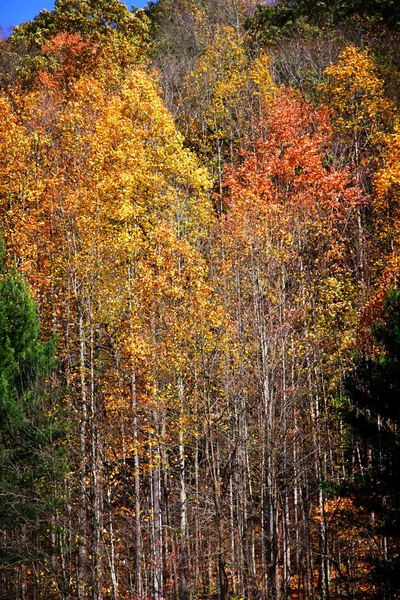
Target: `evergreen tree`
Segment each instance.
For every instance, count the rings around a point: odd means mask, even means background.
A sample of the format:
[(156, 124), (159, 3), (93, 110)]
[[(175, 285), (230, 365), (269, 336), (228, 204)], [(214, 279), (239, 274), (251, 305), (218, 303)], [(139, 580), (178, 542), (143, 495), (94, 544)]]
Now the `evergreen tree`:
[(387, 295), (381, 320), (373, 327), (372, 332), (379, 351), (358, 356), (354, 369), (348, 376), (345, 384), (352, 408), (347, 414), (347, 420), (355, 437), (355, 445), (359, 447), (361, 460), (350, 485), (350, 494), (358, 505), (370, 514), (371, 533), (379, 540), (374, 556), (370, 556), (373, 567), (373, 576), (380, 598), (396, 598), (400, 588), (400, 443), (400, 291), (392, 290)]
[(43, 343), (39, 338), (39, 322), (34, 303), (24, 280), (15, 269), (6, 269), (3, 245), (0, 239), (0, 528), (2, 532), (0, 544), (0, 566), (15, 564), (29, 560), (40, 551), (35, 541), (35, 548), (29, 540), (40, 531), (41, 521), (48, 522), (58, 471), (62, 463), (60, 450), (55, 449), (62, 430), (56, 425), (51, 399), (49, 378), (55, 366), (55, 344), (53, 339)]
[[(319, 26), (327, 31), (328, 27), (338, 28), (349, 23), (352, 18), (357, 15), (369, 19), (378, 24), (383, 23), (390, 28), (396, 29), (400, 23), (400, 4), (395, 0), (280, 0), (276, 2), (258, 5), (254, 15), (247, 19), (246, 25), (253, 33), (257, 32), (260, 41), (267, 43), (293, 33), (306, 23)], [(308, 34), (312, 31), (306, 29), (303, 34), (303, 38)]]

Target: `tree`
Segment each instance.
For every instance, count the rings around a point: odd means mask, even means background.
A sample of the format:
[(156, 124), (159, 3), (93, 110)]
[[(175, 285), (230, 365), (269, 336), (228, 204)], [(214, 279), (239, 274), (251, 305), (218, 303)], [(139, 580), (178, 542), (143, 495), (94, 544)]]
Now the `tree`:
[(36, 85), (38, 74), (44, 72), (64, 78), (82, 73), (92, 72), (96, 70), (106, 76), (106, 72), (115, 79), (123, 71), (141, 62), (147, 54), (149, 47), (149, 21), (143, 11), (131, 12), (121, 0), (57, 0), (53, 11), (42, 10), (33, 20), (22, 24), (14, 29), (10, 38), (3, 43), (0, 55), (3, 59), (6, 68), (0, 82), (11, 94), (10, 80), (18, 81), (24, 89), (30, 89)]
[[(77, 509), (67, 524), (79, 547), (71, 548), (70, 579), (79, 598), (92, 592), (94, 598), (102, 598), (107, 586), (112, 586), (114, 598), (144, 593), (153, 586), (160, 595), (166, 578), (165, 555), (171, 556), (182, 534), (172, 532), (186, 529), (184, 516), (181, 525), (167, 521), (165, 495), (174, 482), (167, 477), (168, 449), (178, 429), (182, 439), (179, 450), (184, 458), (184, 436), (176, 421), (186, 419), (182, 387), (186, 400), (192, 393), (191, 354), (206, 318), (194, 313), (192, 308), (208, 302), (207, 269), (200, 254), (213, 214), (208, 196), (209, 178), (192, 152), (188, 151), (158, 93), (156, 82), (143, 68), (130, 72), (119, 87), (105, 80), (84, 74), (70, 79), (68, 87), (43, 84), (25, 98), (23, 127), (14, 127), (33, 152), (21, 155), (20, 187), (14, 187), (14, 170), (4, 171), (0, 187), (3, 196), (2, 207), (9, 224), (7, 235), (42, 306), (44, 327), (55, 327), (61, 338), (59, 356), (68, 386), (68, 403), (73, 407), (79, 438), (72, 438), (70, 447), (79, 486), (70, 492)], [(9, 131), (14, 121), (9, 101), (4, 100), (5, 134), (0, 151), (6, 160), (14, 152)], [(133, 527), (124, 527), (135, 488)], [(181, 494), (184, 498), (187, 475), (181, 474)], [(134, 547), (135, 562), (123, 560)], [(145, 519), (146, 510), (154, 510), (152, 519)], [(151, 494), (145, 490), (151, 478)]]
[(147, 20), (143, 13), (136, 15), (128, 9), (126, 5), (119, 0), (57, 0), (53, 11), (42, 10), (33, 21), (22, 24), (14, 29), (11, 42), (13, 46), (26, 45), (30, 51), (38, 49), (47, 41), (60, 32), (79, 33), (85, 38), (103, 40), (117, 35), (121, 35), (132, 43), (138, 42), (145, 33)]
[(365, 510), (369, 516), (369, 533), (379, 541), (373, 545), (369, 559), (372, 569), (371, 576), (376, 589), (376, 598), (395, 599), (400, 591), (400, 520), (398, 510), (400, 502), (400, 293), (396, 288), (388, 291), (381, 316), (372, 329), (374, 345), (371, 349), (357, 356), (354, 368), (344, 380), (351, 408), (345, 415), (354, 439), (354, 443), (361, 455), (348, 488), (349, 493), (357, 505)]
[(262, 53), (257, 57), (248, 57), (243, 37), (233, 27), (220, 27), (215, 30), (214, 38), (208, 40), (203, 53), (192, 70), (182, 83), (182, 97), (180, 101), (180, 127), (185, 129), (188, 142), (204, 160), (215, 177), (221, 195), (224, 165), (234, 163), (245, 139), (250, 136), (261, 105), (271, 101), (276, 91), (270, 73), (268, 57)]
[[(329, 546), (330, 525), (325, 515), (326, 495), (320, 485), (334, 467), (329, 447), (332, 438), (329, 409), (330, 398), (336, 387), (335, 378), (349, 358), (349, 349), (353, 343), (356, 318), (355, 293), (357, 286), (353, 269), (354, 238), (357, 209), (363, 199), (348, 170), (335, 167), (329, 159), (332, 139), (328, 111), (318, 109), (288, 93), (279, 92), (271, 104), (266, 104), (255, 136), (242, 156), (242, 163), (225, 170), (226, 212), (220, 219), (220, 268), (214, 280), (234, 331), (235, 353), (227, 367), (226, 392), (231, 415), (238, 414), (237, 463), (232, 468), (239, 490), (238, 530), (243, 534), (234, 551), (240, 594), (247, 596), (246, 588), (256, 591), (257, 569), (267, 598), (288, 598), (296, 586), (309, 599), (317, 588), (321, 598), (328, 598), (332, 569)], [(252, 533), (244, 515), (260, 514), (260, 530)], [(258, 565), (254, 566), (255, 543), (261, 549)], [(241, 467), (240, 460), (250, 461), (250, 475)], [(313, 580), (316, 569), (319, 573), (319, 583)]]
[(332, 110), (332, 119), (335, 130), (342, 136), (348, 147), (353, 149), (354, 155), (351, 157), (357, 167), (366, 156), (369, 147), (383, 144), (383, 135), (391, 130), (393, 123), (394, 105), (386, 96), (384, 82), (379, 74), (376, 62), (369, 52), (350, 45), (341, 52), (336, 65), (335, 63), (325, 70), (326, 81), (320, 88), (326, 102)]
[(305, 21), (317, 26), (324, 27), (333, 25), (337, 27), (347, 22), (356, 15), (363, 15), (368, 18), (383, 22), (392, 28), (400, 24), (400, 11), (396, 0), (281, 0), (273, 2), (258, 6), (254, 16), (247, 20), (247, 27), (259, 32), (260, 37), (266, 41), (270, 41), (278, 37), (290, 34)]
[[(56, 407), (50, 397), (51, 385), (50, 377), (55, 367), (55, 346), (53, 338), (44, 343), (39, 338), (39, 322), (35, 306), (25, 282), (15, 269), (6, 267), (3, 246), (1, 241), (0, 256), (0, 526), (2, 533), (0, 545), (0, 571), (6, 591), (17, 568), (34, 563), (40, 555), (49, 557), (57, 553), (51, 529), (53, 523), (56, 481), (61, 471), (61, 454), (57, 447), (61, 432), (56, 415)], [(20, 578), (20, 585), (38, 582), (26, 574), (26, 580)], [(18, 588), (18, 577), (13, 584)], [(46, 524), (48, 534), (42, 528)]]
[(362, 278), (366, 283), (371, 276), (371, 263), (366, 256), (368, 251), (367, 240), (369, 233), (376, 225), (373, 221), (374, 215), (371, 209), (373, 182), (377, 166), (381, 160), (381, 154), (387, 144), (388, 133), (392, 131), (395, 114), (394, 103), (386, 96), (384, 83), (374, 58), (369, 52), (350, 45), (340, 53), (337, 63), (325, 69), (326, 81), (318, 87), (331, 113), (331, 120), (336, 143), (335, 147), (336, 161), (350, 163), (355, 172), (359, 184), (369, 195), (369, 203), (358, 209), (358, 267)]

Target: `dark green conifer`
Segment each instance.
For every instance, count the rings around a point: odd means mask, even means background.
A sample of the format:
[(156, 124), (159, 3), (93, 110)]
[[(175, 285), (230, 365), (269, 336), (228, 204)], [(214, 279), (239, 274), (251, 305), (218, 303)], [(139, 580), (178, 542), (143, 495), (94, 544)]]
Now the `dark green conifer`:
[(357, 505), (367, 511), (371, 516), (370, 526), (372, 535), (381, 542), (376, 544), (376, 552), (370, 558), (373, 565), (373, 576), (381, 598), (397, 598), (400, 591), (400, 337), (400, 291), (392, 290), (387, 295), (381, 320), (373, 327), (372, 331), (377, 347), (377, 352), (358, 356), (353, 370), (349, 375), (345, 383), (347, 392), (352, 408), (347, 413), (346, 418), (360, 450), (361, 462), (349, 487), (349, 492)]
[(39, 319), (27, 285), (15, 268), (6, 269), (3, 244), (0, 238), (0, 528), (3, 534), (0, 538), (0, 564), (11, 564), (30, 559), (41, 550), (21, 546), (17, 532), (23, 532), (28, 538), (33, 533), (38, 534), (42, 521), (47, 523), (54, 503), (54, 486), (63, 462), (58, 442), (61, 432), (54, 409), (50, 380), (56, 364), (54, 339), (44, 342), (39, 339)]

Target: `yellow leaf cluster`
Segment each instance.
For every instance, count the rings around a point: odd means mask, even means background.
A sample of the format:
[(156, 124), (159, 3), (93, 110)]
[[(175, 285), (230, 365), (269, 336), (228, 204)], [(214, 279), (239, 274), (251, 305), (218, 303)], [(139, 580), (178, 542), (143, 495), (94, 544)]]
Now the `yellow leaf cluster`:
[(389, 128), (393, 118), (393, 103), (385, 96), (384, 81), (380, 78), (374, 61), (368, 52), (350, 45), (340, 54), (337, 64), (331, 65), (325, 72), (327, 81), (319, 87), (328, 104), (332, 108), (334, 125), (340, 131), (356, 137), (363, 133), (369, 142), (376, 143), (382, 140), (382, 134)]

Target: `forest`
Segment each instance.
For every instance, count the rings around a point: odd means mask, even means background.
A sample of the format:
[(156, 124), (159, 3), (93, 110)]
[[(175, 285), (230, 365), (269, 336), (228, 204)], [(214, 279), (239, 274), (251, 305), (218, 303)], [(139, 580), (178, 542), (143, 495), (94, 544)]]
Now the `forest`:
[(0, 38), (0, 600), (391, 600), (400, 598), (400, 152), (400, 2), (391, 0), (159, 0), (138, 11), (117, 0), (56, 0), (54, 11), (44, 11)]

